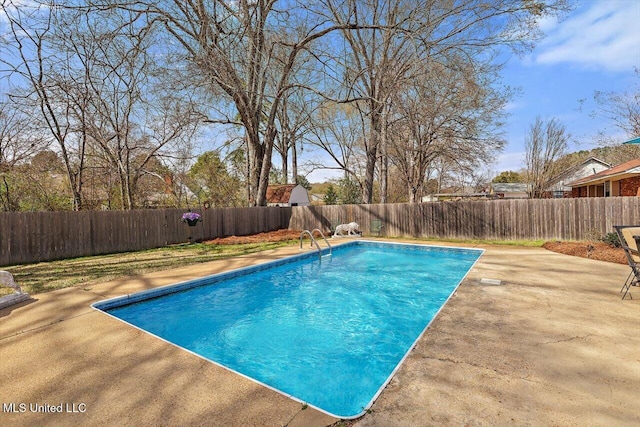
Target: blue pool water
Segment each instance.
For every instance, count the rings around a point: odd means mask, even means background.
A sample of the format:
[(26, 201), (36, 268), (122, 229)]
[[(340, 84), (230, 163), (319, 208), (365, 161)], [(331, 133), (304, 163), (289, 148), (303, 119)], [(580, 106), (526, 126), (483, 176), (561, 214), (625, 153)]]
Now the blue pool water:
[(479, 250), (357, 241), (334, 248), (333, 256), (320, 258), (312, 253), (228, 274), (212, 276), (170, 288), (104, 301), (95, 306), (124, 321), (330, 414), (342, 418), (355, 418), (370, 406), (414, 344), (481, 254)]

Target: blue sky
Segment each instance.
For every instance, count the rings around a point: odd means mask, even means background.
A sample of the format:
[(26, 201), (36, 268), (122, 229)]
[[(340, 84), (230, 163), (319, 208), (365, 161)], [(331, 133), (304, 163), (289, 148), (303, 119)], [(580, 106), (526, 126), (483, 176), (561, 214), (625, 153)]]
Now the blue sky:
[[(561, 20), (547, 19), (540, 23), (545, 36), (533, 51), (523, 57), (511, 56), (503, 75), (505, 85), (520, 88), (520, 94), (512, 99), (507, 108), (509, 115), (504, 129), (507, 145), (490, 169), (494, 175), (507, 170), (518, 170), (524, 168), (524, 142), (530, 126), (537, 116), (547, 119), (556, 118), (563, 124), (571, 135), (570, 151), (596, 147), (598, 132), (602, 132), (610, 139), (622, 142), (629, 137), (602, 118), (595, 118), (590, 114), (598, 108), (593, 99), (595, 91), (614, 92), (620, 93), (633, 90), (640, 91), (640, 83), (633, 68), (640, 68), (640, 0), (574, 0), (575, 9)], [(334, 170), (316, 170), (308, 177), (313, 183), (342, 175)], [(308, 155), (325, 159), (325, 155), (316, 150), (309, 149), (301, 154), (301, 164)], [(333, 163), (326, 157), (327, 164)], [(277, 155), (274, 161), (278, 163)]]
[[(598, 108), (593, 98), (595, 91), (614, 92), (625, 92), (639, 87), (634, 67), (640, 68), (640, 0), (586, 0), (574, 3), (575, 9), (559, 21), (555, 18), (542, 21), (541, 26), (545, 36), (530, 53), (521, 57), (512, 55), (503, 74), (504, 84), (519, 88), (520, 92), (507, 106), (508, 118), (504, 129), (507, 146), (489, 169), (493, 176), (503, 171), (524, 169), (524, 139), (537, 115), (546, 120), (554, 118), (560, 121), (571, 135), (569, 151), (594, 148), (597, 144), (597, 133), (602, 132), (610, 138), (623, 142), (627, 138), (619, 129), (602, 119), (592, 117), (591, 113)], [(334, 171), (316, 170), (308, 178), (314, 182), (341, 175)]]
[(611, 123), (599, 118), (592, 118), (591, 113), (598, 108), (593, 98), (595, 91), (615, 92), (622, 93), (639, 88), (634, 67), (640, 68), (640, 0), (589, 0), (578, 3), (575, 9), (560, 22), (554, 19), (542, 22), (542, 28), (546, 36), (528, 56), (511, 58), (504, 73), (504, 80), (507, 85), (520, 87), (521, 95), (514, 98), (508, 107), (509, 117), (505, 131), (508, 144), (504, 152), (498, 157), (493, 169), (497, 172), (524, 168), (524, 141), (530, 126), (537, 116), (547, 119), (557, 118), (572, 136), (570, 144), (570, 151), (594, 148), (597, 144), (597, 135), (600, 130), (610, 138), (622, 142), (628, 137)]

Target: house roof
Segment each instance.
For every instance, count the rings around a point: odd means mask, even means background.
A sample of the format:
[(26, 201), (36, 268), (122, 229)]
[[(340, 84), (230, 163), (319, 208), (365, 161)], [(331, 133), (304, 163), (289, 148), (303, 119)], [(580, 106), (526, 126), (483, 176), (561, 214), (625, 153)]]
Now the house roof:
[(599, 163), (608, 168), (611, 168), (611, 164), (608, 163), (597, 158), (592, 156), (588, 158), (582, 162), (571, 167), (567, 169), (550, 179), (545, 185), (547, 187), (562, 180), (564, 178), (569, 177), (573, 173), (577, 171), (586, 164), (593, 162)]
[(595, 174), (583, 178), (567, 184), (572, 187), (578, 187), (589, 184), (594, 184), (612, 180), (619, 180), (632, 175), (640, 175), (640, 158), (631, 160)]
[(266, 195), (267, 203), (278, 204), (276, 203), (289, 204), (291, 197), (292, 190), (298, 185), (294, 184), (287, 184), (285, 185), (272, 185), (268, 186)]
[(529, 190), (530, 184), (524, 183), (491, 183), (491, 187), (494, 193), (517, 193), (515, 192), (525, 193)]

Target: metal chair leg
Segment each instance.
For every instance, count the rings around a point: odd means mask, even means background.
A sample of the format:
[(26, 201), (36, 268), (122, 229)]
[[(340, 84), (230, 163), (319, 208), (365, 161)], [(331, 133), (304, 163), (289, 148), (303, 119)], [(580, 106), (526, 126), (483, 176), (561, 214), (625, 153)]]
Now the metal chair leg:
[(630, 272), (626, 280), (622, 286), (619, 292), (622, 293), (626, 286), (627, 290), (628, 288), (628, 283), (631, 279), (633, 275), (633, 271), (631, 272)]
[(625, 283), (626, 288), (622, 297), (623, 301), (627, 295), (629, 295), (631, 300), (632, 298), (633, 300), (632, 295), (629, 291), (631, 286), (639, 286), (640, 282), (634, 275), (634, 279), (626, 281), (629, 283)]

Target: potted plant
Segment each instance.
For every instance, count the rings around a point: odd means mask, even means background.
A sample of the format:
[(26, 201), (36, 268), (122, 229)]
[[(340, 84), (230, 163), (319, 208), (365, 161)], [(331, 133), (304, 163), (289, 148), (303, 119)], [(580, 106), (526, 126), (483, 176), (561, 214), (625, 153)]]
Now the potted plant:
[(200, 219), (200, 214), (193, 212), (190, 211), (185, 213), (182, 216), (182, 222), (184, 222), (188, 224), (188, 226), (192, 227), (196, 225)]

